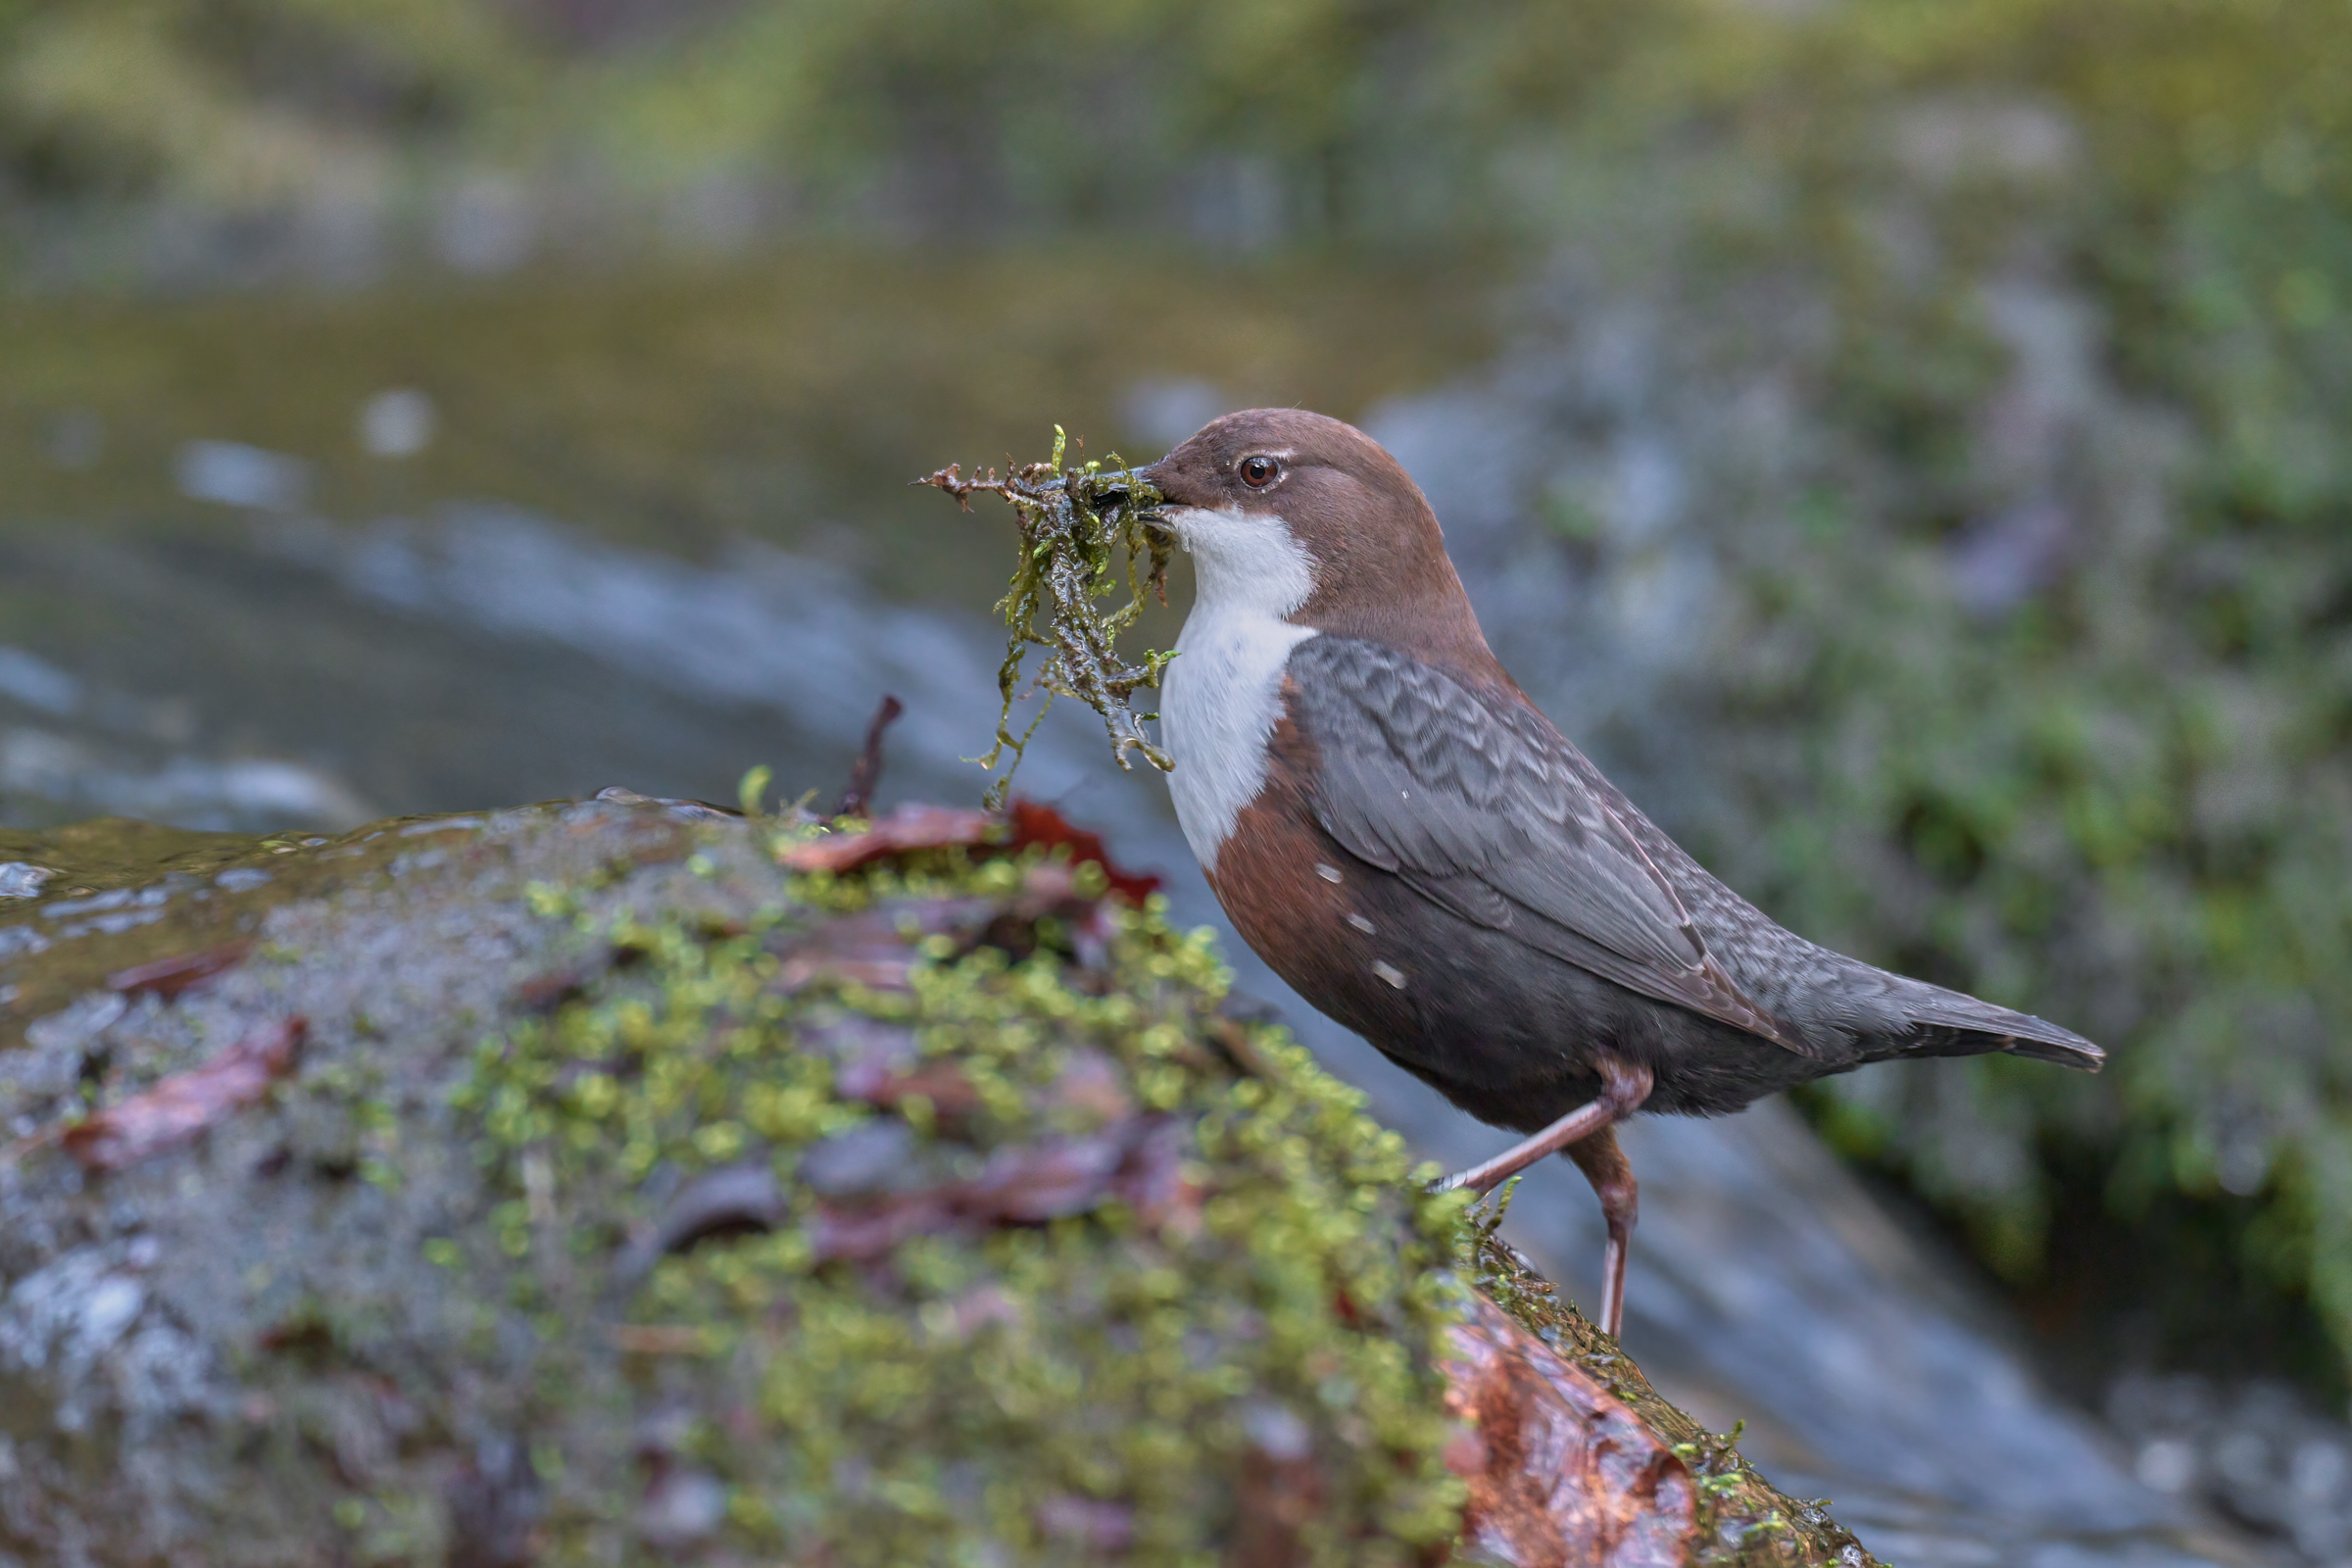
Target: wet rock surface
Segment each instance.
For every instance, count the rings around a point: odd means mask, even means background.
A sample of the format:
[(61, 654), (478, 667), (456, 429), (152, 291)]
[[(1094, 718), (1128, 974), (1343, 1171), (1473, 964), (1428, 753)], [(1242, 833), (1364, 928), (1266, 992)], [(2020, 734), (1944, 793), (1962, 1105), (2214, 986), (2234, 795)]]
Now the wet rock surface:
[(974, 830), (974, 813), (902, 818), (864, 854), (841, 836), (612, 791), (600, 799), (265, 841), (182, 834), (139, 876), (128, 825), (17, 836), (10, 853), (46, 873), (36, 894), (1, 912), (0, 984), (0, 1552), (36, 1564), (604, 1561), (1437, 1562), (1460, 1529), (1459, 1560), (1514, 1564), (1870, 1561), (1826, 1516), (1783, 1496), (1685, 1416), (1486, 1231), (1463, 1291), (1460, 1200), (1424, 1194), (1398, 1140), (1279, 1032), (1224, 1014), (1215, 956), (1132, 902), (1149, 894), (1049, 814)]
[(2297, 1560), (2326, 1568), (2352, 1564), (2352, 1427), (2323, 1415), (2307, 1396), (2275, 1379), (2230, 1383), (2193, 1373), (2136, 1374), (2118, 1380), (2108, 1396), (2108, 1415), (2120, 1431), (2131, 1435), (2134, 1475), (2155, 1491), (2203, 1503), (2295, 1553)]
[(1731, 1437), (1715, 1435), (1658, 1395), (1621, 1347), (1596, 1329), (1498, 1235), (1500, 1215), (1483, 1211), (1475, 1217), (1471, 1275), (1478, 1293), (1449, 1361), (1449, 1406), (1469, 1419), (1464, 1559), (1528, 1564), (1803, 1564), (1870, 1568), (1877, 1560), (1828, 1513), (1826, 1501), (1792, 1499), (1740, 1457)]

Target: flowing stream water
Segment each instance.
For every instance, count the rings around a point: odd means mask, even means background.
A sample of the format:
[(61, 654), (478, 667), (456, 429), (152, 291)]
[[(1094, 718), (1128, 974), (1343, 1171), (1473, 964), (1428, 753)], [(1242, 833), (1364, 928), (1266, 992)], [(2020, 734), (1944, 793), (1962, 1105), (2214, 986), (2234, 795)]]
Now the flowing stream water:
[[(1469, 518), (1464, 575), (1502, 649), (1561, 610), (1543, 564), (1479, 521), (1482, 443), (1510, 440), (1507, 417), (1466, 391), (1494, 345), (1464, 279), (1045, 260), (948, 263), (812, 253), (758, 271), (655, 279), (536, 279), (460, 295), (0, 304), (0, 832), (109, 812), (206, 828), (342, 827), (380, 813), (497, 806), (614, 785), (729, 802), (746, 767), (768, 762), (785, 790), (836, 790), (880, 694), (904, 700), (882, 799), (976, 799), (1002, 641), (986, 611), (1004, 582), (1008, 528), (903, 481), (945, 461), (1035, 456), (1054, 418), (1152, 456), (1224, 407), (1293, 401), (1360, 419), (1406, 459), (1446, 519)], [(2133, 1476), (2132, 1449), (2038, 1385), (2019, 1332), (1968, 1272), (1867, 1195), (1779, 1103), (1722, 1122), (1642, 1121), (1627, 1140), (1644, 1188), (1626, 1343), (1664, 1392), (1718, 1428), (1746, 1420), (1745, 1450), (1788, 1488), (1825, 1495), (1884, 1559), (1915, 1568), (2269, 1561)], [(1125, 858), (1165, 873), (1180, 917), (1222, 925), (1152, 776), (1117, 773), (1091, 714), (1055, 712), (1031, 750), (1020, 788), (1111, 834)], [(1241, 988), (1265, 999), (1435, 1159), (1457, 1165), (1494, 1151), (1503, 1136), (1471, 1123), (1297, 1001), (1227, 934)], [(1581, 1299), (1599, 1252), (1599, 1218), (1580, 1177), (1556, 1160), (1523, 1184), (1510, 1232)], [(1550, 669), (1528, 684), (1573, 733), (1593, 695)], [(1181, 565), (1153, 642), (1170, 641), (1190, 584)]]

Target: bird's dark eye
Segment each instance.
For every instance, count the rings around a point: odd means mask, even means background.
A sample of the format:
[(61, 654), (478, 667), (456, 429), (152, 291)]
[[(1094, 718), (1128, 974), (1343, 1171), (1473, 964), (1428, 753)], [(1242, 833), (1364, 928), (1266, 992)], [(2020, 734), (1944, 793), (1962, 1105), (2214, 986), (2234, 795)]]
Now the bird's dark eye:
[(1263, 488), (1273, 482), (1280, 472), (1280, 466), (1273, 458), (1262, 456), (1252, 456), (1242, 461), (1238, 466), (1238, 472), (1244, 483), (1253, 488)]

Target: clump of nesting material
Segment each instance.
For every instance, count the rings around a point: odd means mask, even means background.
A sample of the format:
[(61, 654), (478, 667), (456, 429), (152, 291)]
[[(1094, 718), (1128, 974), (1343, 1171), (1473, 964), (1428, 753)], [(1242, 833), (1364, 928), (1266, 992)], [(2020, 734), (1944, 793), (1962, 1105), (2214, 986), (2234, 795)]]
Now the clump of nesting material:
[[(1143, 732), (1141, 720), (1157, 716), (1135, 711), (1130, 701), (1137, 690), (1156, 689), (1171, 653), (1150, 652), (1133, 663), (1117, 653), (1116, 642), (1141, 617), (1148, 591), (1163, 599), (1171, 538), (1148, 522), (1159, 494), (1116, 456), (1064, 466), (1070, 442), (1057, 424), (1052, 458), (1011, 470), (1001, 480), (992, 468), (966, 479), (954, 464), (918, 480), (954, 496), (967, 509), (973, 491), (995, 492), (1012, 506), (1018, 517), (1022, 556), (998, 609), (1008, 625), (1007, 653), (998, 674), (1003, 702), (993, 747), (979, 761), (992, 770), (1009, 747), (1014, 760), (987, 795), (990, 806), (1003, 805), (1012, 772), (1046, 709), (1017, 736), (1009, 723), (1029, 648), (1049, 650), (1034, 684), (1048, 694), (1081, 700), (1102, 716), (1122, 768), (1133, 752), (1165, 772), (1174, 761)], [(1103, 606), (1124, 581), (1129, 601), (1114, 610)]]

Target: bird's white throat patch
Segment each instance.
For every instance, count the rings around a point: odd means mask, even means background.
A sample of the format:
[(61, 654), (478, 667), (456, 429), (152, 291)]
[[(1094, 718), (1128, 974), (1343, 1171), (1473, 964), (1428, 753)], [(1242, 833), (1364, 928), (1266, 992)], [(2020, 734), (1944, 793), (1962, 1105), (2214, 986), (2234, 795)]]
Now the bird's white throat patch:
[(1282, 673), (1293, 649), (1317, 633), (1283, 618), (1303, 605), (1313, 589), (1313, 560), (1278, 516), (1195, 508), (1171, 513), (1168, 519), (1197, 565), (1197, 599), (1175, 644), (1179, 656), (1168, 667), (1161, 706), (1163, 742), (1176, 763), (1168, 783), (1180, 824), (1203, 870), (1214, 871), (1220, 850), (1246, 808), (1263, 790), (1268, 772), (1267, 742), (1280, 717)]

